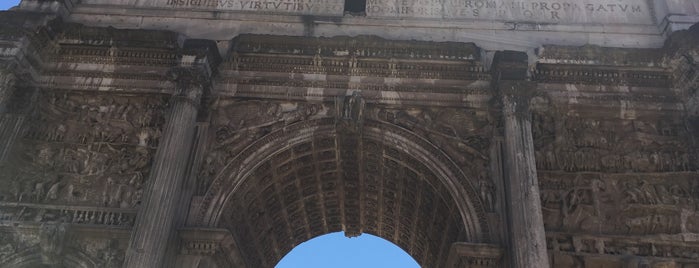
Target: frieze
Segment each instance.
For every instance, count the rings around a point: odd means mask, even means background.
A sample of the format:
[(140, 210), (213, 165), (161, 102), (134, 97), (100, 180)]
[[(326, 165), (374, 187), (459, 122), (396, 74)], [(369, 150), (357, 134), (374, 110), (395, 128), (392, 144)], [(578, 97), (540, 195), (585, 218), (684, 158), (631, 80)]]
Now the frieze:
[(76, 63), (110, 64), (119, 65), (150, 66), (172, 66), (177, 63), (177, 51), (173, 49), (143, 48), (127, 47), (105, 46), (74, 45), (68, 44), (58, 44), (56, 48), (48, 53), (45, 58), (47, 62)]
[[(361, 58), (367, 58), (407, 60), (474, 61), (481, 61), (481, 51), (474, 43), (441, 42), (409, 41), (389, 40), (374, 36), (339, 36), (330, 38), (320, 37), (316, 38), (308, 37), (280, 36), (244, 34), (234, 38), (234, 52), (228, 60), (229, 64), (235, 63), (236, 55), (255, 54), (265, 55), (274, 54), (279, 54), (328, 57), (341, 57), (349, 59), (352, 55)], [(294, 61), (293, 57), (285, 60)], [(308, 62), (304, 60), (298, 62)]]
[[(559, 254), (561, 253), (579, 257), (581, 259), (573, 262), (583, 265), (585, 258), (593, 259), (599, 257), (609, 260), (615, 260), (611, 263), (621, 264), (642, 263), (671, 263), (678, 266), (668, 266), (671, 267), (695, 267), (691, 265), (699, 265), (699, 246), (695, 243), (689, 242), (671, 241), (659, 239), (647, 239), (631, 236), (608, 236), (553, 232), (547, 232), (547, 247), (551, 255)], [(573, 264), (569, 265), (557, 264), (557, 267), (580, 267)], [(655, 267), (668, 267), (666, 266), (652, 266)]]
[[(49, 70), (51, 71), (45, 71), (44, 74), (47, 77), (69, 77), (73, 80), (82, 80), (86, 82), (91, 81), (98, 82), (95, 80), (110, 79), (137, 80), (146, 80), (163, 81), (167, 80), (164, 75), (156, 74), (147, 74), (143, 73), (139, 74), (125, 73), (117, 73), (97, 72), (75, 71)], [(95, 85), (91, 83), (82, 83), (75, 81), (74, 82), (75, 85)]]
[(380, 61), (375, 59), (359, 58), (355, 55), (344, 57), (331, 56), (325, 57), (318, 55), (301, 62), (294, 62), (281, 57), (239, 55), (233, 66), (233, 70), (242, 71), (267, 72), (302, 73), (311, 74), (345, 75), (379, 77), (457, 80), (484, 80), (489, 78), (483, 67), (474, 62), (450, 62), (446, 61), (441, 63), (415, 62), (397, 59), (391, 59)]
[[(473, 87), (467, 86), (444, 86), (429, 84), (422, 84), (420, 80), (407, 79), (402, 83), (398, 84), (362, 83), (356, 83), (325, 81), (293, 80), (276, 80), (271, 78), (265, 79), (260, 79), (240, 77), (222, 79), (222, 82), (229, 85), (236, 85), (236, 94), (265, 95), (272, 95), (277, 94), (284, 95), (289, 94), (287, 91), (267, 92), (247, 88), (246, 86), (266, 86), (308, 88), (333, 89), (340, 89), (344, 90), (349, 89), (379, 92), (384, 91), (407, 92), (453, 93), (472, 95), (490, 95), (491, 91), (488, 84)], [(312, 97), (324, 97), (321, 95), (313, 95), (306, 93)], [(474, 78), (481, 81), (486, 81), (486, 79)], [(451, 100), (454, 101), (462, 101), (460, 100)]]
[(699, 217), (699, 184), (695, 173), (664, 173), (631, 175), (619, 174), (540, 172), (539, 175), (544, 223), (547, 231), (581, 232), (590, 234), (645, 235), (665, 234), (670, 235), (699, 233), (699, 225), (695, 224)]
[(58, 221), (71, 224), (92, 225), (98, 225), (114, 227), (131, 227), (135, 221), (137, 209), (122, 209), (54, 205), (47, 205), (27, 203), (9, 202), (0, 202), (0, 221), (4, 223), (34, 222), (41, 223)]
[(544, 83), (578, 84), (599, 85), (637, 86), (652, 87), (672, 87), (671, 73), (667, 69), (645, 70), (627, 70), (616, 68), (603, 68), (586, 66), (551, 64), (546, 64), (538, 63), (534, 74), (534, 78), (537, 82)]
[(619, 48), (588, 45), (578, 47), (568, 46), (544, 45), (537, 50), (537, 63), (548, 64), (600, 66), (635, 67), (641, 68), (656, 67), (663, 67), (666, 53), (666, 50), (657, 48)]
[(550, 114), (537, 112), (533, 116), (532, 129), (536, 151), (537, 169), (544, 170), (584, 171), (627, 172), (692, 171), (697, 169), (696, 163), (697, 149), (692, 145), (687, 143), (689, 135), (682, 120), (667, 118), (641, 118), (634, 120), (587, 118), (576, 116), (554, 116)]
[(234, 50), (223, 66), (223, 70), (235, 71), (296, 73), (378, 77), (459, 80), (487, 80), (490, 76), (481, 63), (481, 54), (479, 49), (471, 43), (430, 42), (410, 41), (390, 41), (376, 37), (362, 36), (352, 38), (346, 37), (321, 38), (283, 37), (252, 35), (242, 35), (234, 39)]

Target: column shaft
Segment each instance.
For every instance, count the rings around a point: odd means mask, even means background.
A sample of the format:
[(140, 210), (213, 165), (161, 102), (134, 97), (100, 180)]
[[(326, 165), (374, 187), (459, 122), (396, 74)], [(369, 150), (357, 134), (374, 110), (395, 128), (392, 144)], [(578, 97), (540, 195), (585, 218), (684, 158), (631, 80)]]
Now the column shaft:
[(549, 267), (539, 190), (534, 154), (534, 148), (531, 130), (531, 124), (526, 106), (529, 104), (522, 100), (517, 100), (511, 96), (505, 96), (503, 100), (505, 125), (504, 167), (506, 182), (506, 194), (508, 195), (509, 209), (512, 267), (520, 268), (541, 267)]
[(7, 105), (15, 89), (15, 76), (7, 69), (0, 69), (0, 164), (4, 163), (8, 158), (12, 148), (22, 129), (25, 116), (22, 114), (10, 114), (7, 110)]
[(186, 170), (192, 145), (195, 130), (197, 111), (196, 102), (184, 97), (177, 96), (173, 98), (170, 116), (154, 161), (150, 178), (148, 193), (144, 198), (132, 235), (130, 246), (125, 263), (127, 268), (152, 268), (161, 267), (168, 244), (169, 239), (174, 227), (177, 206), (180, 200), (179, 196), (186, 174)]

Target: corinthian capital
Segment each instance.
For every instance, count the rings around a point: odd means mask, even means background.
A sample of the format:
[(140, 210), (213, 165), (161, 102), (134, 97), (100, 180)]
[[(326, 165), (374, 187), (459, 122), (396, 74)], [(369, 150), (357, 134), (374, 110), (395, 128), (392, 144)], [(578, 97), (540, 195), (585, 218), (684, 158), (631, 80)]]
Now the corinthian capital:
[(168, 73), (168, 79), (176, 84), (175, 96), (182, 97), (198, 103), (201, 97), (211, 86), (211, 80), (220, 61), (217, 47), (213, 41), (205, 40), (186, 40), (181, 50), (178, 66), (173, 67)]
[(525, 52), (507, 51), (500, 51), (495, 54), (492, 67), (493, 83), (496, 91), (502, 98), (504, 112), (507, 114), (517, 114), (527, 116), (529, 112), (529, 102), (535, 93), (536, 87), (536, 83), (529, 78), (529, 69), (528, 56)]

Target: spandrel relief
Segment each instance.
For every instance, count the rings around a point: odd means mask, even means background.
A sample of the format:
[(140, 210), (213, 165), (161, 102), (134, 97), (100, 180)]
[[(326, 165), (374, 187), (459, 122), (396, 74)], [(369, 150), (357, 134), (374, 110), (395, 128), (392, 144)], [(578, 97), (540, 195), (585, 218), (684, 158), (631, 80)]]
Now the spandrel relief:
[(255, 141), (274, 131), (295, 123), (329, 116), (333, 109), (326, 104), (319, 103), (271, 101), (220, 99), (213, 105), (214, 109), (212, 113), (212, 123), (209, 134), (210, 148), (203, 161), (199, 176), (199, 191), (205, 191), (208, 185), (223, 168), (230, 161)]
[(36, 111), (30, 116), (28, 128), (24, 135), (20, 145), (23, 153), (15, 155), (7, 172), (0, 175), (0, 201), (25, 203), (118, 208), (134, 208), (139, 205), (143, 189), (165, 120), (163, 116), (167, 104), (166, 99), (160, 96), (137, 97), (114, 95), (91, 95), (60, 92), (40, 92)]
[(368, 109), (368, 116), (372, 119), (396, 125), (415, 133), (437, 146), (447, 154), (452, 161), (456, 162), (467, 176), (474, 176), (479, 180), (477, 185), (465, 186), (475, 188), (487, 211), (494, 211), (496, 202), (495, 184), (490, 177), (488, 165), (489, 161), (489, 153), (494, 127), (491, 119), (486, 112), (465, 109), (447, 108), (434, 108), (416, 107), (399, 109), (383, 106), (370, 105)]
[(489, 138), (492, 134), (492, 125), (488, 116), (470, 110), (447, 108), (420, 108), (394, 109), (387, 107), (372, 107), (370, 114), (374, 119), (396, 125), (414, 132), (438, 146), (457, 162), (463, 164), (468, 162), (481, 161), (487, 159), (487, 154), (490, 144)]

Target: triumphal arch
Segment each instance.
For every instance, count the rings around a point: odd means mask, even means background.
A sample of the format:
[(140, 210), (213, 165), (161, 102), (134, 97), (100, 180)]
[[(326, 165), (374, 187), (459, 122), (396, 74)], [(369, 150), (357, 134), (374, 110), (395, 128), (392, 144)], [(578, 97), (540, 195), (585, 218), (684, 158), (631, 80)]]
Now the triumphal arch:
[(0, 14), (0, 267), (115, 267), (138, 268), (173, 267), (272, 267), (295, 246), (320, 235), (341, 231), (350, 237), (371, 233), (397, 244), (424, 267), (636, 267), (699, 268), (699, 91), (699, 1), (692, 0), (243, 0), (23, 0), (19, 6)]

